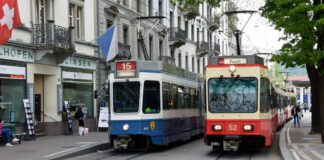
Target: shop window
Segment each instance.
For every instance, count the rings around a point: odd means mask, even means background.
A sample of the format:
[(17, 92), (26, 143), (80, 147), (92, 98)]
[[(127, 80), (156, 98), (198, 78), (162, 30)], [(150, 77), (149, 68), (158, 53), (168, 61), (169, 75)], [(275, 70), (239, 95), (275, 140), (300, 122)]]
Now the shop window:
[(67, 82), (63, 83), (63, 92), (64, 100), (68, 101), (71, 107), (71, 111), (75, 111), (76, 107), (79, 106), (81, 107), (84, 112), (86, 116), (86, 118), (90, 118), (94, 116), (93, 111), (93, 87), (92, 83), (65, 83)]
[(24, 123), (25, 121), (25, 113), (23, 105), (23, 100), (25, 97), (25, 88), (26, 88), (25, 84), (25, 80), (7, 79), (0, 79), (0, 107), (2, 107), (3, 108), (5, 112), (3, 113), (2, 117), (6, 123)]

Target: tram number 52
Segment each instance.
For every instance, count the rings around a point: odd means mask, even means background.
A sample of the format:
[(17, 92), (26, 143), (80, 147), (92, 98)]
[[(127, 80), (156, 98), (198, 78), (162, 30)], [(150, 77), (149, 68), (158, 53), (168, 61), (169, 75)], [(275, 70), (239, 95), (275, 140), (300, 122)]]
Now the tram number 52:
[(237, 129), (237, 125), (235, 124), (229, 124), (228, 126), (228, 130), (232, 131), (236, 131)]

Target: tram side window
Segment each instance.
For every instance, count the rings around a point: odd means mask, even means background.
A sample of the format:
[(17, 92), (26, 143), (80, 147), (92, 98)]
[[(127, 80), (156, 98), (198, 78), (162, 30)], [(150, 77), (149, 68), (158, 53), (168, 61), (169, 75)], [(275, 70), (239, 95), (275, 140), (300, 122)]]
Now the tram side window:
[(164, 81), (162, 86), (163, 92), (163, 109), (170, 109), (172, 105), (170, 97), (170, 84), (165, 82)]
[(276, 108), (278, 104), (277, 105), (277, 101), (276, 98), (277, 100), (277, 95), (273, 87), (271, 88), (272, 92), (271, 90), (272, 95), (271, 93), (271, 99), (272, 105), (271, 106), (272, 108)]
[(191, 98), (190, 93), (190, 89), (189, 88), (185, 88), (184, 97), (183, 101), (184, 99), (184, 104), (183, 108), (190, 108), (191, 104), (190, 105), (191, 99), (190, 101)]
[(195, 108), (195, 90), (194, 89), (190, 89), (190, 108)]
[(178, 108), (185, 108), (184, 95), (184, 87), (178, 87)]
[(261, 78), (260, 96), (260, 112), (263, 113), (267, 113), (269, 110), (270, 105), (269, 100), (270, 96), (269, 91), (269, 80), (265, 78)]
[(176, 84), (172, 84), (171, 87), (171, 94), (170, 98), (171, 108), (169, 109), (177, 109), (178, 107), (178, 86)]
[(144, 83), (143, 100), (143, 113), (147, 113), (145, 114), (152, 113), (159, 113), (160, 111), (160, 83), (157, 81), (145, 81)]

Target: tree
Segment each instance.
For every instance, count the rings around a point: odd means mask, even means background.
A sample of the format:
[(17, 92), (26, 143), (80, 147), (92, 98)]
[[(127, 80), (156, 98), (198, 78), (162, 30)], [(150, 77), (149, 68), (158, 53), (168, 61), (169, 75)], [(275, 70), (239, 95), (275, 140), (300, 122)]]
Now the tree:
[(273, 56), (273, 60), (285, 65), (286, 67), (299, 66), (306, 66), (307, 71), (310, 81), (311, 86), (312, 112), (312, 125), (311, 132), (320, 132), (321, 134), (322, 143), (324, 143), (324, 117), (320, 115), (324, 115), (324, 40), (324, 0), (267, 0), (265, 4), (261, 9), (262, 15), (270, 20), (274, 24), (276, 29), (284, 32), (284, 36), (282, 38), (285, 42), (280, 51), (280, 54)]

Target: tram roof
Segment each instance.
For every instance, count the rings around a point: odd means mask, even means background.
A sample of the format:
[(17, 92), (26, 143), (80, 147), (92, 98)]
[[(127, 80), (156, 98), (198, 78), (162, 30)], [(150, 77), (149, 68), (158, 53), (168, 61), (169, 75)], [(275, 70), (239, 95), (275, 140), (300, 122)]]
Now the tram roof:
[[(128, 62), (126, 61), (132, 62), (136, 62), (136, 68), (137, 72), (158, 72), (170, 74), (177, 76), (186, 78), (194, 80), (197, 80), (197, 74), (175, 66), (176, 65), (169, 64), (163, 61), (152, 61), (134, 60), (121, 60), (124, 62)], [(112, 71), (114, 71), (116, 75), (116, 63), (121, 61), (116, 61), (112, 67)]]
[(231, 64), (259, 64), (264, 65), (264, 59), (256, 55), (241, 55), (239, 56), (214, 56), (209, 58), (209, 64), (214, 65)]

